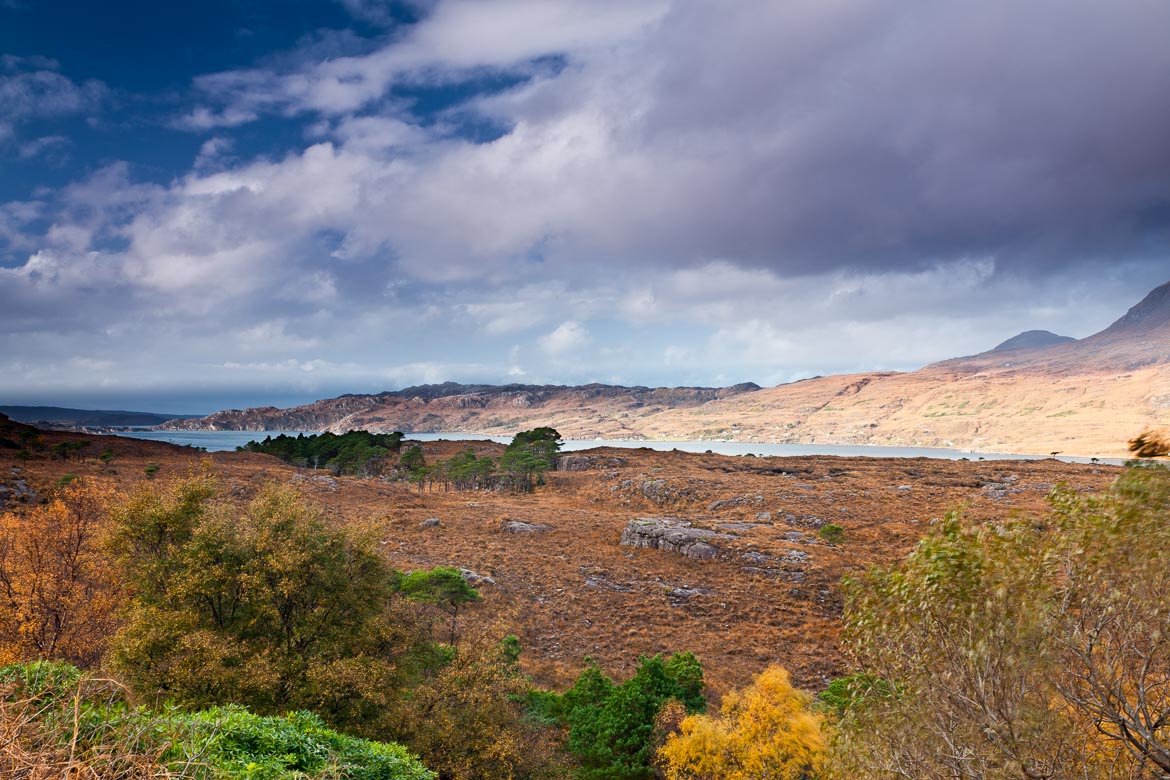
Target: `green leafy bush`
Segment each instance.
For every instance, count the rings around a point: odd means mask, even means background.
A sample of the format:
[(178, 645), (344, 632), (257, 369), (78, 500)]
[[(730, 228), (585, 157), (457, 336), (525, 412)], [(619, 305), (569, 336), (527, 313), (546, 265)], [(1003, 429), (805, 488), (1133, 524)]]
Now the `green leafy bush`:
[(235, 705), (187, 713), (173, 708), (154, 711), (129, 706), (122, 688), (112, 681), (91, 677), (66, 664), (39, 662), (0, 667), (0, 777), (24, 777), (34, 770), (44, 776), (109, 777), (165, 777), (188, 780), (275, 780), (295, 777), (304, 780), (432, 780), (435, 776), (399, 745), (357, 739), (326, 728), (319, 717), (310, 712), (297, 712), (280, 717), (261, 717)]
[(648, 780), (653, 777), (655, 718), (669, 701), (676, 700), (682, 703), (689, 714), (705, 711), (706, 702), (702, 692), (704, 685), (701, 665), (691, 652), (668, 656), (643, 657), (634, 676), (621, 684), (614, 684), (594, 663), (584, 670), (571, 688), (564, 695), (534, 694), (528, 699), (536, 717), (557, 722), (568, 727), (568, 749), (580, 761), (577, 776), (586, 780)]
[(844, 528), (838, 524), (830, 523), (824, 526), (819, 530), (818, 535), (821, 539), (830, 544), (837, 545), (841, 544), (844, 540)]

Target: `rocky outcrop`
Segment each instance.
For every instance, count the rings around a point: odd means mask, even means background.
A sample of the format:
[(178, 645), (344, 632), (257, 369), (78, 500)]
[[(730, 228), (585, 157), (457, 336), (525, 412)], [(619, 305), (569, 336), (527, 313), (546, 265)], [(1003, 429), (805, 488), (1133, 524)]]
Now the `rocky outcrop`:
[(612, 469), (624, 467), (628, 462), (625, 458), (610, 456), (569, 454), (560, 456), (557, 465), (557, 471), (574, 472), (603, 469)]
[(714, 543), (719, 540), (734, 539), (733, 535), (719, 533), (705, 529), (692, 527), (688, 521), (672, 518), (638, 518), (630, 521), (621, 536), (621, 544), (627, 546), (657, 549), (675, 553), (697, 560), (711, 560), (720, 556), (720, 549)]
[(494, 586), (497, 584), (495, 579), (490, 576), (478, 573), (470, 569), (464, 568), (460, 568), (460, 572), (465, 581), (473, 588), (477, 588), (485, 586)]
[(552, 527), (547, 525), (530, 523), (518, 521), (507, 521), (502, 525), (501, 530), (506, 533), (513, 534), (526, 534), (541, 533), (551, 531)]

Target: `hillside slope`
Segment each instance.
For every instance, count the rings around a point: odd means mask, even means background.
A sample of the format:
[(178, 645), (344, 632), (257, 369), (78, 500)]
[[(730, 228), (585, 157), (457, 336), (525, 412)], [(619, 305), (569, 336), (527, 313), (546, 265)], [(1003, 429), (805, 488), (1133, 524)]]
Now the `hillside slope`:
[(955, 447), (980, 451), (1048, 454), (1052, 451), (1085, 456), (1124, 457), (1126, 441), (1146, 428), (1170, 425), (1170, 282), (1154, 290), (1107, 329), (1087, 338), (1031, 348), (995, 349), (977, 355), (935, 363), (915, 372), (832, 376), (763, 390), (747, 398), (735, 398), (704, 408), (702, 417), (666, 413), (656, 418), (646, 435), (701, 434), (756, 441)]

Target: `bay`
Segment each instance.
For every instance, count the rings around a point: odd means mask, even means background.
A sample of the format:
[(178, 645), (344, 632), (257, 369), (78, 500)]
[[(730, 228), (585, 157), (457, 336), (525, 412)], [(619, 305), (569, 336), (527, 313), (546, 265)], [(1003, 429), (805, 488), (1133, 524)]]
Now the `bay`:
[[(848, 457), (968, 459), (1003, 460), (1041, 459), (1050, 456), (976, 452), (942, 448), (815, 444), (782, 444), (720, 441), (608, 440), (565, 440), (561, 452), (579, 451), (598, 447), (647, 448), (658, 451), (674, 451), (745, 456), (797, 456), (824, 455)], [(231, 451), (252, 441), (282, 434), (293, 436), (300, 434), (313, 435), (316, 431), (198, 431), (136, 430), (120, 432), (120, 436), (165, 442), (204, 449), (210, 452)], [(406, 440), (423, 441), (449, 440), (458, 441), (479, 441), (488, 440), (506, 444), (512, 437), (462, 433), (410, 433)], [(1089, 463), (1090, 457), (1059, 456), (1059, 460), (1066, 462)], [(1120, 465), (1125, 461), (1118, 459), (1101, 459), (1102, 463)]]

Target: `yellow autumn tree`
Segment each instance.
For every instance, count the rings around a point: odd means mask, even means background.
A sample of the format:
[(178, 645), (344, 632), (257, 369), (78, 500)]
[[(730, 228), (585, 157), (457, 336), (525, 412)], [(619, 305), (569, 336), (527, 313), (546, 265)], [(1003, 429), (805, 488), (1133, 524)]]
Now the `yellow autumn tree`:
[(774, 665), (764, 670), (746, 690), (728, 694), (724, 700), (720, 719), (695, 714), (683, 720), (678, 733), (670, 735), (658, 754), (667, 780), (807, 780), (816, 777), (821, 768), (825, 749), (824, 721), (821, 715), (812, 708), (812, 696), (792, 686), (788, 671)]
[(62, 659), (83, 667), (97, 664), (114, 630), (120, 590), (102, 547), (102, 538), (109, 520), (110, 491), (86, 480), (69, 484), (51, 501), (26, 512), (8, 512), (0, 515), (0, 665), (31, 659)]

